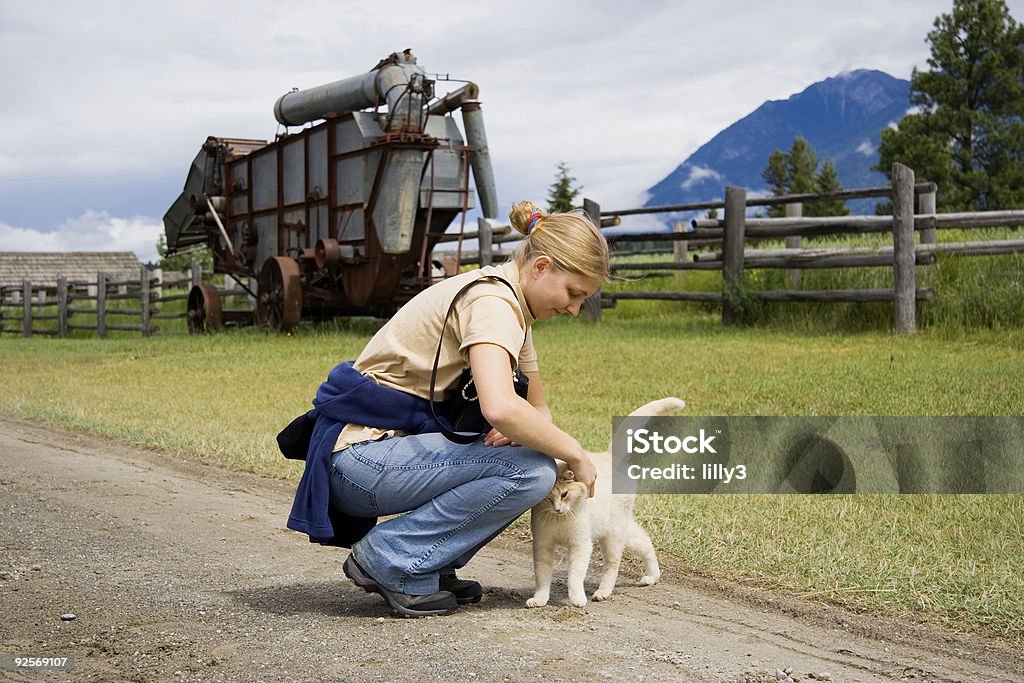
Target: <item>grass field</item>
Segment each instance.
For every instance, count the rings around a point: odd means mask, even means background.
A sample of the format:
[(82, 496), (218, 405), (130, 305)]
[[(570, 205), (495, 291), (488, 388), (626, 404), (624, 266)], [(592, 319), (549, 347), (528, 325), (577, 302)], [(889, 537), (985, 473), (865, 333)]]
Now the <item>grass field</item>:
[[(538, 324), (535, 333), (549, 399), (556, 420), (592, 451), (606, 448), (613, 417), (655, 398), (673, 394), (687, 400), (690, 415), (1018, 415), (1024, 400), (1024, 329), (923, 333), (900, 337), (883, 332), (833, 334), (819, 330), (786, 332), (768, 327), (723, 330), (718, 313), (689, 304), (625, 302), (594, 325), (567, 319)], [(753, 582), (848, 606), (939, 621), (959, 629), (981, 631), (1024, 643), (1024, 501), (1021, 496), (749, 496), (645, 496), (638, 512), (659, 547), (701, 574)], [(244, 328), (216, 335), (98, 340), (0, 338), (4, 378), (0, 412), (88, 431), (272, 477), (297, 478), (300, 466), (278, 456), (273, 437), (291, 418), (307, 409), (316, 387), (335, 363), (355, 356), (381, 322), (354, 320), (304, 329), (288, 337)]]

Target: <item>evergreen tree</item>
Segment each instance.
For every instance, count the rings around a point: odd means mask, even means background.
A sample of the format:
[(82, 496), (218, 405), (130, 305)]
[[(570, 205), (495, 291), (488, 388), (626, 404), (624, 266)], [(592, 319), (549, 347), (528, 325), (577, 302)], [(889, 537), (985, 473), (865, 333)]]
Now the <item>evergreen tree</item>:
[(902, 118), (897, 129), (883, 130), (878, 169), (889, 176), (894, 161), (913, 167), (918, 181), (936, 181), (938, 208), (944, 211), (988, 210), (1024, 207), (1024, 28), (1010, 16), (1004, 0), (954, 0), (952, 12), (938, 16), (926, 40), (932, 46), (927, 71), (914, 70), (911, 77), (911, 102), (918, 110)]
[[(832, 158), (827, 158), (823, 166), (814, 179), (814, 192), (821, 194), (843, 191)], [(806, 215), (815, 216), (835, 216), (848, 215), (849, 211), (844, 200), (840, 199), (831, 199), (815, 202), (807, 206)]]
[[(839, 191), (843, 189), (831, 159), (827, 159), (819, 173), (817, 153), (804, 138), (797, 136), (788, 152), (775, 151), (769, 156), (768, 165), (762, 173), (762, 178), (768, 183), (774, 197), (790, 194), (810, 194)], [(829, 200), (821, 202), (809, 203), (804, 206), (804, 216), (845, 215), (849, 213), (843, 200)], [(768, 210), (769, 217), (779, 217), (785, 214), (785, 206), (770, 206)]]
[(795, 194), (815, 193), (815, 177), (818, 164), (817, 154), (804, 137), (796, 137), (788, 154), (788, 193)]
[(549, 186), (548, 209), (549, 213), (569, 211), (576, 208), (575, 203), (576, 198), (582, 190), (581, 186), (573, 186), (577, 178), (570, 176), (570, 168), (566, 162), (560, 161), (557, 166), (558, 171), (554, 183)]
[(769, 156), (768, 165), (762, 173), (762, 177), (768, 184), (774, 197), (787, 194), (789, 183), (789, 171), (788, 156), (777, 149)]

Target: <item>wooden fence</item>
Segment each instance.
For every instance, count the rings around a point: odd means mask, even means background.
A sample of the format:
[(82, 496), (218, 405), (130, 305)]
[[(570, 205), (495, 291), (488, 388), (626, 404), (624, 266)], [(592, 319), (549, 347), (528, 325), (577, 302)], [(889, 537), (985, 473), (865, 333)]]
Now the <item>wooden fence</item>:
[[(1005, 211), (940, 214), (935, 211), (936, 186), (931, 183), (915, 184), (913, 170), (895, 163), (890, 186), (832, 193), (749, 198), (744, 188), (726, 187), (724, 201), (603, 212), (595, 201), (584, 200), (584, 209), (597, 226), (610, 227), (629, 215), (723, 210), (723, 218), (677, 222), (675, 231), (619, 234), (608, 238), (614, 253), (652, 253), (653, 249), (629, 250), (630, 244), (671, 242), (672, 261), (613, 264), (618, 271), (716, 270), (722, 273), (722, 291), (599, 292), (583, 305), (587, 319), (599, 319), (602, 307), (633, 299), (711, 302), (721, 304), (723, 325), (741, 323), (744, 298), (786, 302), (843, 302), (892, 301), (893, 325), (898, 332), (916, 328), (916, 301), (934, 299), (933, 290), (916, 285), (916, 266), (933, 264), (939, 253), (964, 256), (1024, 253), (1024, 239), (974, 242), (937, 243), (937, 229), (998, 227), (1024, 224), (1024, 211)], [(73, 330), (93, 330), (103, 339), (110, 330), (136, 331), (146, 338), (157, 332), (156, 319), (187, 319), (188, 311), (160, 311), (164, 304), (188, 299), (190, 287), (202, 283), (202, 273), (194, 263), (190, 277), (180, 280), (181, 293), (174, 293), (158, 274), (141, 267), (138, 280), (116, 280), (100, 272), (94, 282), (71, 282), (61, 276), (54, 287), (28, 283), (0, 287), (0, 333), (66, 337)], [(893, 269), (893, 288), (846, 290), (805, 290), (800, 288), (803, 269), (882, 267)], [(442, 237), (442, 242), (459, 241), (455, 251), (462, 263), (490, 264), (495, 257), (508, 253), (498, 246), (521, 238), (480, 218), (478, 233)], [(893, 206), (892, 216), (802, 217), (802, 204), (814, 200), (889, 197)], [(810, 236), (891, 232), (893, 246), (803, 249), (802, 238)], [(744, 288), (744, 269), (785, 268), (787, 290), (752, 291)], [(748, 206), (786, 205), (785, 218), (747, 218)], [(785, 240), (785, 249), (747, 249), (757, 240)], [(461, 239), (479, 239), (477, 253), (462, 252)], [(713, 248), (712, 252), (690, 253), (689, 248)], [(218, 290), (221, 294), (247, 293), (243, 290)]]
[(145, 338), (158, 332), (157, 319), (185, 319), (186, 312), (162, 312), (159, 308), (165, 303), (188, 299), (189, 286), (202, 275), (193, 271), (192, 278), (178, 278), (175, 283), (165, 283), (161, 271), (150, 271), (143, 265), (137, 279), (123, 279), (99, 272), (94, 281), (69, 281), (65, 276), (58, 276), (56, 285), (42, 285), (24, 281), (19, 284), (0, 287), (0, 333), (12, 333), (24, 336), (43, 335), (65, 338), (76, 329), (94, 331), (101, 338), (106, 338), (109, 331), (125, 331), (138, 332)]
[[(602, 299), (610, 306), (620, 300), (637, 299), (710, 302), (721, 303), (723, 325), (741, 323), (744, 297), (769, 301), (838, 302), (892, 301), (893, 325), (898, 332), (916, 329), (916, 301), (934, 299), (933, 290), (916, 286), (916, 266), (933, 264), (938, 253), (968, 256), (1024, 252), (1024, 239), (960, 243), (936, 243), (936, 229), (994, 227), (1024, 224), (1024, 211), (1010, 211), (939, 214), (935, 211), (936, 186), (932, 183), (915, 184), (911, 168), (895, 163), (891, 186), (822, 194), (748, 198), (745, 188), (726, 187), (724, 201), (604, 212), (588, 199), (584, 209), (601, 225), (614, 224), (621, 216), (719, 209), (723, 210), (723, 219), (700, 219), (677, 224), (674, 233), (654, 232), (615, 235), (609, 238), (614, 254), (630, 243), (673, 241), (675, 258), (670, 262), (617, 264), (619, 271), (720, 270), (723, 276), (722, 292), (603, 292)], [(800, 290), (803, 268), (892, 267), (893, 288), (846, 290)], [(881, 197), (892, 199), (892, 216), (802, 217), (802, 203), (827, 199), (851, 199)], [(877, 233), (892, 232), (892, 247), (858, 247), (803, 250), (801, 240), (805, 236)], [(757, 268), (786, 268), (786, 290), (752, 291), (743, 288), (743, 270)], [(748, 206), (786, 205), (785, 218), (747, 218)], [(785, 239), (785, 249), (747, 249), (748, 243), (761, 239)], [(719, 248), (711, 253), (688, 254), (688, 246)], [(601, 305), (587, 307), (587, 318), (599, 318)], [(915, 232), (921, 236), (915, 245)]]

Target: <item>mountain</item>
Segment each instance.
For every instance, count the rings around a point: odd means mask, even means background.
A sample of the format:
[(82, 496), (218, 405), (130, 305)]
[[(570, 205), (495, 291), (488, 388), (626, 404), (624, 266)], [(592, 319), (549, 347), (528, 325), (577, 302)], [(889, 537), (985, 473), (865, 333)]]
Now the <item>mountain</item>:
[[(648, 190), (649, 198), (644, 206), (659, 206), (722, 199), (725, 185), (746, 187), (750, 192), (770, 193), (761, 175), (773, 150), (788, 151), (796, 136), (803, 136), (815, 150), (821, 164), (827, 156), (832, 158), (844, 189), (852, 189), (881, 186), (887, 183), (885, 175), (870, 170), (877, 162), (881, 131), (902, 118), (909, 108), (909, 82), (875, 70), (856, 70), (819, 82), (785, 100), (766, 102), (753, 112), (722, 131), (688, 158), (666, 177)], [(874, 199), (849, 203), (853, 213), (871, 213)]]

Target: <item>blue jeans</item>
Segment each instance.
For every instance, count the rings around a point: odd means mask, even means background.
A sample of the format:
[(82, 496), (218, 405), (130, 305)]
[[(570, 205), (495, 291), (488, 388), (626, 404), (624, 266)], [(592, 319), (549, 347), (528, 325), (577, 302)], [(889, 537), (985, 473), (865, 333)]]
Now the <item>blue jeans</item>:
[(347, 514), (367, 517), (403, 514), (378, 524), (352, 550), (365, 571), (388, 589), (412, 595), (428, 595), (437, 591), (440, 574), (462, 567), (482, 547), (519, 516), (546, 497), (554, 486), (556, 471), (554, 459), (538, 451), (520, 446), (493, 447), (484, 445), (482, 439), (467, 445), (454, 444), (438, 432), (358, 443), (332, 455), (331, 504)]

